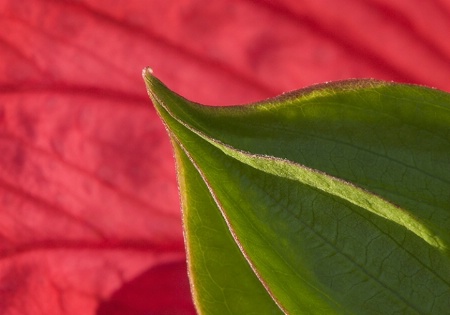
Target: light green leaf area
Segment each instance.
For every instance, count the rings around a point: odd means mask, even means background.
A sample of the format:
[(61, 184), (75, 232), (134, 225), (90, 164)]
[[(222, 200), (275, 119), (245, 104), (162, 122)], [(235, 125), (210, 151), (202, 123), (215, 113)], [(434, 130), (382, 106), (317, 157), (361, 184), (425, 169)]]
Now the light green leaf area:
[(150, 96), (167, 129), (175, 149), (183, 210), (183, 217), (193, 295), (198, 312), (204, 314), (435, 314), (450, 314), (450, 95), (433, 89), (368, 80), (356, 80), (316, 86), (250, 105), (226, 107), (210, 107), (191, 102), (172, 92), (146, 69), (144, 76)]

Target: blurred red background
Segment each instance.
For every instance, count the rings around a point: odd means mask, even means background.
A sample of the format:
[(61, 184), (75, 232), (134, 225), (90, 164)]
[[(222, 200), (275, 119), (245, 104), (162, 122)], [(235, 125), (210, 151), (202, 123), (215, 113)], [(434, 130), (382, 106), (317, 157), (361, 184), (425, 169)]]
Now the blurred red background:
[(218, 105), (251, 102), (323, 81), (368, 77), (427, 85), (450, 91), (450, 0), (353, 0), (343, 1), (321, 0), (240, 1), (174, 0), (124, 0), (32, 1), (0, 0), (0, 314), (95, 314), (100, 315), (195, 314), (189, 293), (177, 189), (171, 147), (163, 127), (149, 101), (141, 75), (142, 67), (151, 66), (157, 76), (175, 91), (194, 101)]

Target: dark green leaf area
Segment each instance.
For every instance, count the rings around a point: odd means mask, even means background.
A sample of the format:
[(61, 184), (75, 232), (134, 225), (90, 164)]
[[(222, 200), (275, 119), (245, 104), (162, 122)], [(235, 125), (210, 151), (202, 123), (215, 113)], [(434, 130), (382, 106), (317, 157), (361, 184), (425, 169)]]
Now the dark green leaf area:
[(186, 233), (186, 238), (188, 253), (189, 270), (195, 303), (200, 313), (205, 314), (283, 314), (279, 309), (260, 282), (241, 253), (207, 187), (197, 170), (179, 145), (174, 141), (180, 183), (183, 193), (183, 220)]
[(409, 314), (443, 313), (449, 309), (449, 260), (442, 258), (438, 250), (431, 247), (413, 233), (361, 208), (297, 182), (273, 175), (264, 173), (225, 155), (218, 149), (198, 140), (192, 133), (183, 132), (180, 141), (187, 144), (185, 151), (194, 152), (192, 159), (204, 174), (203, 180), (208, 181), (211, 191), (219, 201), (242, 248), (269, 289), (285, 310), (290, 313), (319, 314), (343, 313), (390, 314), (398, 313)]
[[(206, 221), (212, 230), (222, 231), (242, 259), (238, 267), (242, 274), (247, 272), (260, 282), (267, 294), (261, 296), (263, 302), (269, 295), (286, 314), (450, 314), (450, 95), (426, 88), (369, 81), (349, 82), (318, 87), (248, 106), (212, 108), (192, 103), (173, 93), (152, 76), (146, 75), (149, 93), (170, 134), (179, 157), (183, 157), (179, 173), (185, 222), (203, 222), (203, 224), (185, 223), (188, 246), (201, 248), (201, 242), (212, 248), (219, 242), (196, 232)], [(223, 279), (219, 272), (232, 273), (232, 267), (218, 269), (208, 277), (197, 277), (205, 272), (194, 268), (191, 262), (191, 280), (206, 291), (214, 289), (213, 279)], [(216, 220), (207, 220), (209, 211), (215, 213)], [(198, 304), (205, 304), (199, 292)], [(248, 302), (257, 305), (259, 297)], [(201, 199), (194, 191), (203, 191)], [(198, 234), (198, 240), (188, 236)]]

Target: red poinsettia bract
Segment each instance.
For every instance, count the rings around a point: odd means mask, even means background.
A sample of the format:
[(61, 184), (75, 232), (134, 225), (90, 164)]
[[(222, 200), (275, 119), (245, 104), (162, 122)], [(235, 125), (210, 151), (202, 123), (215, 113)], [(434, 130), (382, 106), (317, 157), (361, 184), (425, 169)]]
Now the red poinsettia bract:
[(173, 159), (168, 138), (147, 97), (141, 77), (141, 69), (149, 65), (168, 86), (192, 100), (213, 104), (233, 104), (254, 101), (286, 91), (319, 82), (357, 77), (367, 77), (423, 84), (450, 91), (450, 1), (388, 0), (353, 0), (342, 2), (327, 0), (236, 1), (176, 0), (64, 1), (49, 0), (33, 1), (2, 0), (0, 7), (0, 314), (99, 314), (195, 314), (190, 296)]

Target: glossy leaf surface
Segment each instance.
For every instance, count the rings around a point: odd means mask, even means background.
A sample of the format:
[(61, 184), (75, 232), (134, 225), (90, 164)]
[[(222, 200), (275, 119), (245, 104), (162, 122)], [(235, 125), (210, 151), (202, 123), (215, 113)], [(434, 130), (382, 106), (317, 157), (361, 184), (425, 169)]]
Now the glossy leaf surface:
[(190, 102), (170, 91), (146, 69), (144, 73), (150, 96), (168, 131), (176, 152), (191, 279), (196, 306), (201, 313), (241, 313), (252, 314), (285, 312), (296, 314), (449, 314), (450, 305), (450, 94), (422, 87), (367, 80), (349, 81), (312, 87), (252, 105), (228, 107), (209, 107)]

